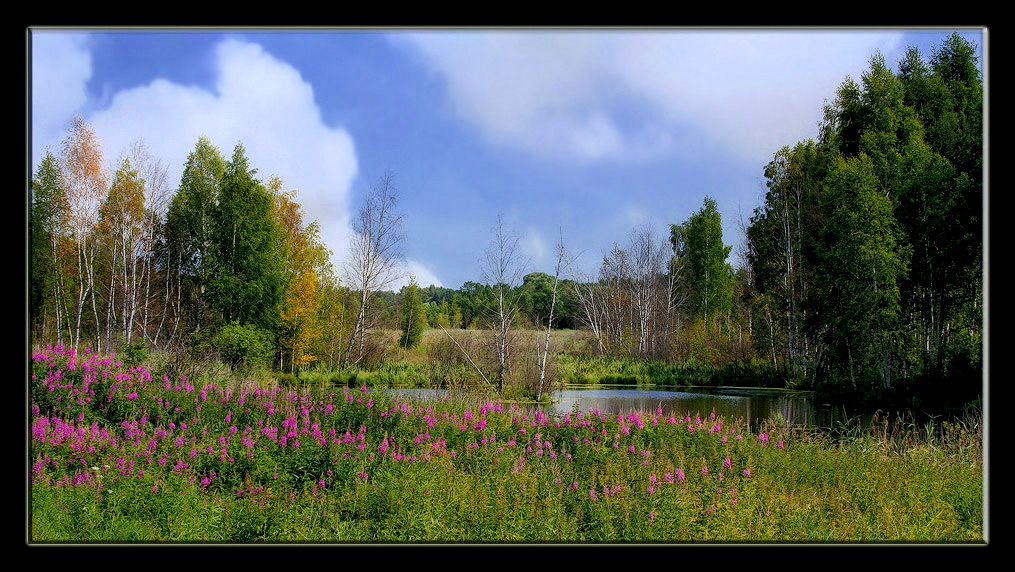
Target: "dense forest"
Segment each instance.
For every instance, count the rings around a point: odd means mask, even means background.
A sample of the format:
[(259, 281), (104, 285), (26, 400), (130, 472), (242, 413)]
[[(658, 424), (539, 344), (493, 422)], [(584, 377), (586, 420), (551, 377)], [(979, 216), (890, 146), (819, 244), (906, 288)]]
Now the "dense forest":
[(637, 228), (603, 255), (597, 275), (583, 275), (573, 267), (562, 236), (555, 273), (526, 272), (511, 255), (518, 242), (498, 224), (480, 277), (455, 289), (411, 283), (396, 293), (387, 288), (403, 237), (393, 179), (385, 177), (374, 186), (353, 225), (356, 234), (347, 270), (333, 268), (317, 222), (308, 221), (296, 194), (276, 175), (262, 180), (239, 143), (228, 158), (207, 138), (197, 140), (178, 183), (168, 181), (165, 164), (140, 141), (123, 152), (114, 173), (107, 173), (101, 143), (87, 123), (78, 117), (57, 155), (48, 151), (32, 174), (30, 232), (30, 326), (34, 342), (106, 351), (145, 346), (216, 355), (233, 365), (257, 360), (284, 371), (368, 364), (382, 352), (371, 332), (401, 329), (400, 345), (418, 343), (420, 328), (582, 329), (588, 332), (588, 353), (658, 360), (692, 360), (720, 365), (746, 361), (762, 362), (791, 386), (843, 389), (864, 396), (949, 387), (975, 396), (981, 385), (983, 290), (983, 86), (974, 47), (955, 33), (936, 48), (928, 61), (912, 47), (894, 71), (876, 54), (858, 83), (848, 77), (829, 99), (816, 138), (784, 146), (763, 169), (768, 193), (743, 226), (744, 241), (738, 267), (731, 265), (732, 246), (724, 244), (719, 205), (706, 195), (699, 210), (661, 233), (649, 227)]

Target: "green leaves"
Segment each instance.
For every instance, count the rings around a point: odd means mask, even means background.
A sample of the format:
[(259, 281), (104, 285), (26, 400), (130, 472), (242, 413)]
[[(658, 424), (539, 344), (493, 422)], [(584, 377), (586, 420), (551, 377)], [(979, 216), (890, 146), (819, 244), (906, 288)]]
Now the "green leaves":
[[(910, 249), (902, 244), (903, 236), (894, 217), (891, 201), (881, 191), (873, 161), (863, 153), (854, 158), (838, 160), (829, 176), (829, 185), (822, 204), (825, 225), (822, 229), (819, 246), (819, 265), (815, 275), (815, 298), (827, 331), (826, 342), (851, 364), (851, 374), (877, 366), (884, 359), (901, 359), (903, 331), (900, 316), (900, 282), (907, 274)], [(886, 387), (890, 386), (889, 371), (879, 374)]]
[(253, 177), (255, 170), (250, 169), (242, 144), (237, 144), (232, 159), (225, 167), (219, 192), (218, 204), (213, 213), (214, 225), (212, 235), (217, 257), (216, 274), (210, 284), (211, 300), (227, 322), (237, 320), (242, 324), (255, 324), (265, 330), (274, 332), (277, 326), (279, 306), (284, 290), (282, 266), (284, 258), (279, 251), (281, 230), (274, 216), (272, 199), (266, 188)]
[(726, 262), (732, 247), (723, 245), (721, 219), (715, 200), (706, 196), (702, 209), (693, 215), (681, 227), (694, 285), (694, 306), (699, 315), (705, 318), (706, 324), (709, 315), (728, 311), (732, 307), (733, 275), (732, 269)]
[(402, 289), (401, 294), (402, 298), (400, 322), (401, 336), (398, 342), (399, 348), (411, 348), (418, 345), (427, 326), (427, 317), (425, 309), (420, 297), (419, 286), (414, 276), (411, 276), (409, 284)]

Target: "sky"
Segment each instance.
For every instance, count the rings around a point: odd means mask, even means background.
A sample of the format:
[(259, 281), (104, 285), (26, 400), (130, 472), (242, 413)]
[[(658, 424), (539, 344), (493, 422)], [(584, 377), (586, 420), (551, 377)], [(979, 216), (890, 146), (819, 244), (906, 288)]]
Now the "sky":
[(917, 46), (927, 61), (943, 39), (955, 30), (977, 47), (982, 67), (987, 35), (983, 29), (456, 29), (170, 29), (29, 29), (30, 171), (36, 170), (47, 147), (57, 155), (76, 114), (94, 127), (111, 173), (130, 144), (140, 138), (167, 167), (170, 188), (177, 188), (186, 158), (203, 135), (228, 159), (239, 142), (260, 178), (279, 176), (304, 207), (306, 220), (317, 220), (337, 270), (344, 266), (353, 218), (369, 190), (387, 173), (392, 174), (404, 220), (406, 262), (396, 290), (414, 274), (418, 283), (458, 289), (467, 281), (481, 282), (481, 261), (499, 214), (517, 236), (526, 270), (554, 273), (556, 243), (562, 238), (578, 272), (593, 274), (614, 242), (624, 247), (634, 229), (650, 229), (660, 242), (667, 238), (669, 225), (682, 223), (702, 207), (706, 194), (716, 200), (723, 220), (724, 242), (739, 251), (743, 238), (740, 226), (764, 200), (764, 167), (781, 147), (816, 137), (823, 108), (847, 76), (859, 81), (873, 54), (880, 53), (894, 70), (909, 46)]

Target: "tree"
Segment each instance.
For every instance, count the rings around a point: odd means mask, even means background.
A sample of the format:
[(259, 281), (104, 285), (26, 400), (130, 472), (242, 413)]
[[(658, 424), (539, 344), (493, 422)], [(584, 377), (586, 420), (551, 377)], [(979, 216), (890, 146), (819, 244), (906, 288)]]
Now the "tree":
[(396, 211), (398, 196), (392, 173), (386, 173), (369, 192), (353, 223), (353, 235), (350, 247), (350, 260), (345, 272), (349, 283), (359, 294), (359, 307), (354, 329), (345, 351), (345, 360), (350, 361), (352, 350), (358, 339), (358, 354), (354, 362), (359, 362), (364, 356), (364, 345), (366, 333), (372, 317), (372, 298), (375, 292), (386, 289), (396, 278), (404, 260), (402, 248), (405, 240), (402, 228), (403, 216)]
[(296, 200), (297, 190), (283, 191), (283, 181), (277, 176), (269, 178), (268, 189), (272, 197), (274, 217), (281, 231), (278, 235), (280, 242), (276, 246), (281, 258), (282, 273), (285, 286), (281, 302), (278, 342), (279, 348), (280, 367), (284, 367), (286, 356), (289, 357), (291, 371), (318, 358), (309, 352), (312, 341), (319, 331), (319, 306), (321, 302), (320, 276), (329, 264), (330, 252), (320, 240), (317, 220), (304, 225), (302, 208)]
[(414, 275), (411, 275), (409, 284), (401, 289), (401, 296), (400, 329), (402, 333), (397, 344), (404, 349), (415, 347), (420, 342), (427, 325), (427, 318), (425, 309), (420, 297), (419, 287)]
[(493, 290), (495, 304), (488, 318), (489, 327), (494, 333), (493, 341), (497, 364), (497, 392), (503, 393), (506, 375), (509, 369), (512, 347), (511, 328), (519, 310), (519, 284), (524, 268), (518, 248), (519, 236), (506, 228), (502, 215), (498, 215), (496, 224), (492, 230), (493, 235), (482, 260), (482, 273), (485, 281)]
[(63, 318), (66, 311), (64, 305), (63, 278), (64, 274), (61, 262), (61, 244), (65, 240), (68, 208), (58, 161), (47, 148), (43, 158), (33, 177), (31, 187), (31, 269), (30, 304), (33, 325), (41, 329), (40, 333), (45, 337), (48, 319), (47, 314), (52, 300), (58, 344), (62, 344), (62, 332)]
[(190, 317), (188, 321), (191, 331), (199, 332), (204, 323), (207, 306), (206, 291), (211, 281), (215, 267), (213, 230), (214, 224), (213, 214), (218, 201), (219, 187), (225, 168), (225, 161), (218, 149), (206, 137), (200, 137), (192, 152), (188, 154), (178, 192), (173, 198), (167, 214), (166, 237), (170, 268), (176, 276), (175, 292), (177, 297), (175, 306), (176, 320), (174, 332), (185, 310)]
[(732, 247), (723, 245), (721, 219), (715, 200), (706, 196), (702, 209), (691, 216), (682, 226), (682, 234), (686, 245), (688, 260), (694, 285), (694, 305), (698, 314), (703, 319), (707, 330), (709, 316), (720, 315), (729, 311), (732, 304), (732, 269), (726, 262)]
[(816, 346), (814, 338), (806, 327), (808, 316), (808, 297), (813, 281), (814, 251), (820, 220), (820, 202), (827, 171), (826, 163), (831, 155), (830, 149), (808, 140), (779, 150), (765, 169), (767, 191), (763, 204), (756, 208), (745, 233), (748, 246), (745, 261), (750, 272), (749, 290), (760, 304), (756, 309), (764, 311), (763, 320), (768, 324), (768, 336), (758, 336), (757, 341), (774, 355), (776, 345), (780, 345), (788, 375), (803, 379), (811, 373)]
[(540, 370), (537, 388), (536, 401), (541, 400), (546, 370), (546, 364), (550, 342), (550, 336), (554, 315), (554, 310), (556, 305), (558, 284), (562, 266), (566, 264), (566, 252), (562, 237), (557, 246), (558, 259), (557, 260), (551, 293), (551, 298), (546, 319), (547, 328), (540, 365)]
[(839, 160), (834, 166), (822, 206), (826, 223), (822, 231), (819, 247), (820, 265), (815, 274), (816, 301), (825, 329), (825, 342), (847, 367), (854, 389), (859, 389), (860, 382), (870, 375), (876, 375), (885, 389), (891, 387), (895, 369), (902, 358), (904, 339), (900, 319), (900, 283), (907, 270), (909, 251), (901, 242), (902, 235), (893, 215), (891, 201), (881, 192), (873, 161), (862, 152), (859, 157)]
[[(136, 279), (135, 296), (131, 306), (140, 314), (132, 317), (127, 331), (132, 331), (137, 327), (145, 338), (157, 343), (168, 312), (171, 278), (168, 268), (164, 242), (161, 238), (164, 232), (166, 211), (172, 198), (168, 184), (168, 170), (165, 164), (153, 154), (142, 138), (138, 138), (129, 145), (126, 155), (144, 183), (144, 213), (137, 245), (137, 255), (132, 262), (132, 275)], [(160, 271), (163, 276), (161, 282), (158, 275)]]
[[(62, 177), (64, 192), (69, 209), (69, 224), (72, 238), (76, 247), (76, 280), (78, 288), (76, 304), (73, 344), (77, 350), (81, 339), (81, 321), (87, 299), (91, 297), (94, 327), (98, 327), (98, 314), (95, 299), (95, 248), (92, 237), (98, 218), (99, 205), (106, 192), (108, 177), (103, 166), (103, 156), (101, 144), (91, 127), (81, 117), (76, 116), (69, 136), (63, 142), (61, 160)], [(95, 350), (101, 350), (98, 342)]]
[[(120, 327), (120, 335), (128, 344), (131, 340), (133, 321), (138, 312), (140, 279), (137, 264), (143, 255), (142, 246), (145, 218), (145, 182), (125, 156), (115, 174), (107, 196), (100, 208), (100, 229), (107, 240), (109, 252), (109, 284), (107, 302), (106, 341), (110, 346), (113, 326), (118, 323)], [(117, 309), (117, 292), (121, 306)]]
[(282, 231), (274, 215), (272, 197), (264, 186), (254, 177), (256, 170), (251, 168), (242, 143), (238, 143), (223, 174), (217, 207), (213, 211), (212, 237), (215, 247), (216, 270), (209, 289), (210, 300), (225, 322), (237, 322), (241, 325), (251, 324), (275, 335), (279, 322), (279, 307), (284, 291), (283, 254), (280, 250)]

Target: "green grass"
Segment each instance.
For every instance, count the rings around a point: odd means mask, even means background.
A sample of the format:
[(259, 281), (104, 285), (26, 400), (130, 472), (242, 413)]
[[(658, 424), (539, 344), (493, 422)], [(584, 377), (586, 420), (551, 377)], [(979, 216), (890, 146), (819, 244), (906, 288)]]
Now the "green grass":
[[(671, 418), (648, 412), (621, 418), (576, 411), (554, 420), (523, 407), (466, 391), (416, 401), (303, 379), (291, 386), (266, 379), (197, 376), (204, 384), (184, 382), (94, 359), (70, 369), (67, 357), (49, 355), (33, 363), (30, 489), (32, 543), (87, 542), (582, 542), (983, 542), (982, 424), (974, 411), (962, 420), (926, 426), (876, 418), (868, 424), (846, 424), (834, 433), (818, 433), (774, 420), (753, 434), (740, 420)], [(96, 390), (93, 402), (71, 402), (87, 386)]]

